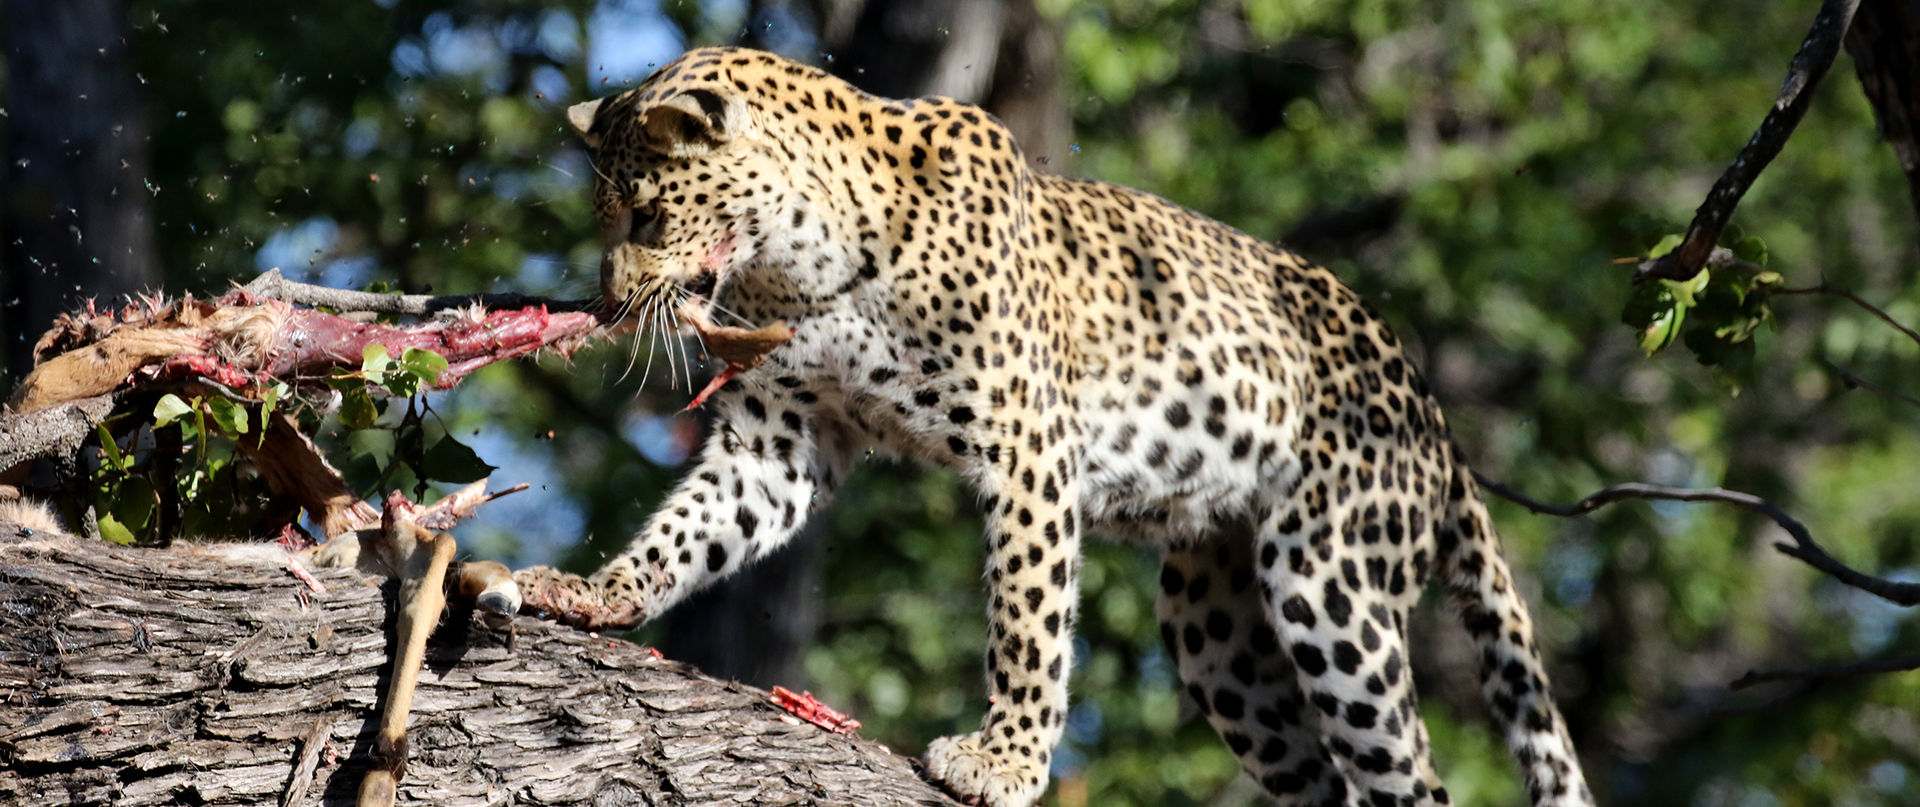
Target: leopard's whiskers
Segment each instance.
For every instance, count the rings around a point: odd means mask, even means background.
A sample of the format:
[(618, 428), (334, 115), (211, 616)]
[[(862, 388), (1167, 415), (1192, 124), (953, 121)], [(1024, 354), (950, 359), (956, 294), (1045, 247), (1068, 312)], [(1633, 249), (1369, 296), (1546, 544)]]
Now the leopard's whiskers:
[[(658, 329), (658, 317), (657, 308), (658, 296), (654, 295), (647, 308), (641, 328), (640, 336), (646, 339), (645, 345), (647, 349), (647, 360), (639, 388), (644, 389), (647, 381), (650, 377), (651, 366), (655, 357), (651, 341), (653, 332)], [(638, 351), (640, 342), (636, 341), (636, 351)]]
[[(615, 383), (621, 383), (628, 377), (636, 361), (641, 340), (644, 339), (644, 322), (638, 332), (637, 330), (629, 352), (629, 359), (625, 368)], [(616, 326), (632, 313), (634, 302), (640, 297), (640, 293), (637, 289), (633, 294), (626, 296), (622, 301), (613, 320)]]
[(679, 339), (677, 316), (674, 312), (675, 304), (670, 300), (675, 294), (669, 286), (669, 293), (662, 301), (664, 309), (662, 320), (662, 348), (666, 355), (669, 377), (669, 390), (677, 387), (680, 370), (676, 363), (674, 346)]
[(588, 163), (590, 167), (600, 180), (610, 185), (619, 185), (616, 181), (601, 169), (597, 162), (589, 158)]
[[(695, 378), (695, 370), (685, 336), (677, 327), (675, 331), (676, 341), (681, 352), (682, 364), (685, 373), (689, 391), (694, 390)], [(676, 312), (679, 306), (675, 305)], [(694, 329), (697, 335), (697, 328)]]
[(695, 295), (692, 299), (697, 299), (704, 303), (711, 309), (732, 318), (743, 326), (751, 329), (759, 327), (759, 325), (734, 311), (726, 307), (709, 297)]

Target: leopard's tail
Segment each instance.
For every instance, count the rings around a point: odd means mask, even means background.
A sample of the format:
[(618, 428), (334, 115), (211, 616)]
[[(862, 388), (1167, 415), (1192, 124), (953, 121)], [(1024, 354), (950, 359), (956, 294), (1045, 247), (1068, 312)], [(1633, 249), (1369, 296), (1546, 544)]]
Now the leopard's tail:
[(1438, 577), (1479, 650), (1481, 690), (1524, 774), (1532, 804), (1559, 807), (1591, 806), (1593, 802), (1565, 721), (1554, 702), (1549, 681), (1524, 598), (1518, 592), (1476, 484), (1457, 447), (1453, 447), (1454, 468), (1446, 514), (1437, 527)]

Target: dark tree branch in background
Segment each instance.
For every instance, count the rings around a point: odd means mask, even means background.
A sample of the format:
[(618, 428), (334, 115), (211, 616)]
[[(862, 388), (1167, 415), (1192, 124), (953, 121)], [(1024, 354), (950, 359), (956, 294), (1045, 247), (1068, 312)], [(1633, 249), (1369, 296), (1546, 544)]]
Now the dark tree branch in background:
[(1873, 314), (1917, 343), (1920, 343), (1920, 333), (1896, 320), (1885, 311), (1864, 300), (1852, 291), (1823, 283), (1814, 287), (1780, 289), (1771, 293), (1778, 295), (1794, 295), (1827, 294), (1841, 297), (1850, 301)]
[(1920, 127), (1920, 49), (1915, 34), (1920, 21), (1913, 6), (1900, 0), (1863, 0), (1845, 39), (1845, 46), (1852, 59), (1863, 90), (1872, 105), (1880, 135), (1889, 143), (1909, 181), (1909, 194), (1916, 213), (1920, 213), (1920, 143), (1915, 129)]
[(1785, 692), (1763, 702), (1744, 705), (1722, 706), (1712, 709), (1712, 715), (1720, 717), (1729, 717), (1750, 716), (1769, 713), (1797, 699), (1814, 691), (1824, 679), (1810, 678), (1799, 681)]
[(1749, 716), (1770, 712), (1817, 689), (1824, 682), (1837, 678), (1886, 674), (1920, 669), (1920, 657), (1910, 656), (1812, 667), (1751, 671), (1728, 685), (1731, 690), (1740, 690), (1768, 682), (1793, 681), (1793, 686), (1772, 698), (1756, 704), (1719, 707), (1713, 713), (1722, 716)]
[(1881, 394), (1910, 405), (1920, 407), (1920, 400), (1913, 397), (1863, 378), (1840, 367), (1830, 362), (1822, 361), (1830, 370), (1841, 377), (1851, 387), (1855, 387)]
[(1868, 660), (1850, 663), (1809, 667), (1751, 671), (1729, 685), (1731, 689), (1738, 690), (1764, 683), (1782, 681), (1817, 681), (1830, 678), (1874, 675), (1920, 669), (1920, 656), (1906, 656), (1893, 658)]
[(1774, 104), (1765, 119), (1701, 204), (1682, 244), (1666, 254), (1640, 264), (1635, 281), (1642, 282), (1657, 278), (1684, 280), (1694, 277), (1703, 268), (1737, 205), (1757, 177), (1778, 154), (1811, 104), (1812, 91), (1833, 63), (1861, 0), (1825, 0), (1803, 44), (1790, 64), (1788, 75)]
[(1297, 222), (1280, 240), (1283, 245), (1311, 254), (1335, 248), (1344, 243), (1362, 237), (1387, 231), (1398, 221), (1405, 202), (1404, 195), (1395, 194), (1372, 199), (1356, 206), (1336, 209), (1323, 209), (1312, 212)]
[(1586, 514), (1608, 504), (1631, 499), (1726, 503), (1765, 515), (1788, 532), (1794, 538), (1794, 543), (1774, 543), (1776, 549), (1809, 565), (1843, 583), (1902, 606), (1920, 605), (1920, 584), (1902, 583), (1871, 576), (1848, 567), (1831, 556), (1814, 541), (1806, 527), (1772, 503), (1750, 494), (1718, 488), (1697, 489), (1669, 487), (1642, 483), (1627, 483), (1606, 488), (1570, 505), (1554, 505), (1537, 501), (1475, 471), (1473, 475), (1481, 486), (1536, 513), (1566, 517)]
[[(1825, 294), (1842, 297), (1874, 315), (1916, 343), (1920, 343), (1920, 333), (1895, 319), (1884, 310), (1868, 302), (1850, 290), (1823, 283), (1816, 286), (1775, 290), (1771, 293), (1778, 295), (1802, 295)], [(1920, 408), (1920, 400), (1908, 395), (1863, 378), (1832, 363), (1823, 361), (1829, 369), (1838, 375), (1852, 387), (1861, 388), (1884, 395)]]

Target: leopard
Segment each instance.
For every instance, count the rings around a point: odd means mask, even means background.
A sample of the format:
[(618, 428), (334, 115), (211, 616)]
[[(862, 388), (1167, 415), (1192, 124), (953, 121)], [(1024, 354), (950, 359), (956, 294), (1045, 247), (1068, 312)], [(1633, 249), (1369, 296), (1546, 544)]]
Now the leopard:
[(987, 554), (986, 713), (977, 731), (929, 743), (923, 774), (972, 804), (1025, 807), (1043, 796), (1067, 720), (1082, 541), (1091, 535), (1143, 543), (1163, 554), (1156, 611), (1163, 642), (1193, 703), (1263, 789), (1282, 805), (1447, 805), (1409, 669), (1408, 620), (1425, 587), (1438, 581), (1476, 647), (1481, 691), (1537, 805), (1592, 805), (1567, 723), (1558, 708), (1525, 600), (1429, 383), (1375, 308), (1319, 264), (1141, 190), (1043, 172), (997, 119), (979, 107), (940, 96), (900, 101), (871, 95), (818, 68), (754, 49), (690, 49), (630, 90), (568, 109), (594, 167), (591, 202), (604, 239), (600, 294), (621, 312), (680, 333), (710, 317), (789, 327), (758, 364), (729, 373), (705, 404), (712, 426), (685, 474), (624, 551), (588, 578), (540, 565), (516, 573), (527, 612), (594, 631), (634, 627), (788, 542), (867, 456), (888, 456), (950, 469), (979, 495)]

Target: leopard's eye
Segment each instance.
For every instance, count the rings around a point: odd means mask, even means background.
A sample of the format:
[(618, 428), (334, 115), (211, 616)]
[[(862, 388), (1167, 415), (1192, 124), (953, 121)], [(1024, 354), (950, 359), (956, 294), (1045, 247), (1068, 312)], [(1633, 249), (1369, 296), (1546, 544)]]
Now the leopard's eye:
[(648, 245), (657, 242), (661, 233), (661, 225), (663, 218), (658, 202), (636, 206), (631, 210), (626, 240), (631, 244)]

